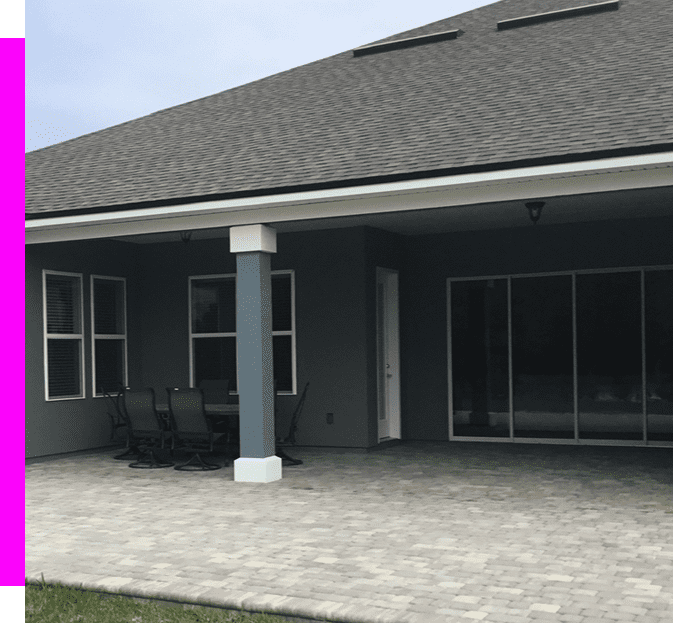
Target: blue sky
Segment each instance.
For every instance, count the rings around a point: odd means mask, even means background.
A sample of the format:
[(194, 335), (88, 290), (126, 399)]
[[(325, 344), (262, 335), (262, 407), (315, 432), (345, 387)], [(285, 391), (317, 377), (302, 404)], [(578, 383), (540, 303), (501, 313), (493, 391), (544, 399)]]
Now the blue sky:
[(492, 0), (358, 0), (189, 0), (28, 0), (26, 4), (26, 151), (30, 151), (121, 123), (168, 107), (203, 97), (400, 32), (492, 3)]

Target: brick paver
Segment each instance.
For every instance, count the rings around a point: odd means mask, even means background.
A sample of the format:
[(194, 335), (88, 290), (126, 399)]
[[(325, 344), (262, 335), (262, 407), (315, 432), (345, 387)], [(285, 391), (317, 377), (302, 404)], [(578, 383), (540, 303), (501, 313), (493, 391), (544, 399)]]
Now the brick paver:
[(410, 443), (367, 454), (333, 453), (315, 449), (294, 449), (305, 465), (285, 468), (283, 480), (270, 484), (234, 483), (232, 467), (208, 473), (129, 469), (126, 463), (112, 460), (113, 451), (58, 458), (26, 465), (26, 575), (29, 580), (57, 581), (112, 592), (352, 623), (388, 623), (557, 620), (571, 622), (673, 620), (673, 449), (547, 446), (462, 443)]

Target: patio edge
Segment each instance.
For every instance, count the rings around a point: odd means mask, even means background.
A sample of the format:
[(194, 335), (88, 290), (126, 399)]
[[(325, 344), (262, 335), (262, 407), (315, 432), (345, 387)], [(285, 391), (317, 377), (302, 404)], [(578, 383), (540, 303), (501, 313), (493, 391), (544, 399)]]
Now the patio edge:
[[(327, 603), (321, 600), (313, 600), (301, 597), (293, 597), (208, 588), (196, 597), (184, 598), (169, 590), (146, 591), (142, 590), (128, 591), (108, 588), (95, 581), (75, 581), (50, 578), (43, 581), (47, 584), (56, 584), (73, 589), (100, 594), (103, 598), (120, 597), (133, 600), (139, 603), (152, 602), (166, 607), (177, 606), (195, 606), (218, 610), (223, 610), (248, 614), (267, 614), (283, 618), (289, 623), (416, 623), (419, 614), (375, 607), (368, 608), (363, 612), (362, 608), (336, 602)], [(25, 586), (40, 586), (43, 578), (26, 577)], [(238, 598), (226, 597), (206, 596), (214, 592), (234, 594), (239, 593)], [(331, 610), (330, 613), (320, 614), (314, 610)]]

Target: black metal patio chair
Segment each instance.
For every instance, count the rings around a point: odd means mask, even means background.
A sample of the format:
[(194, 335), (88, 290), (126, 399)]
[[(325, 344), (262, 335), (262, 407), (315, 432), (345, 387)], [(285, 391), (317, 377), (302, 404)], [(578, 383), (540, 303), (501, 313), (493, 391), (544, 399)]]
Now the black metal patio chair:
[(122, 404), (122, 398), (123, 386), (119, 383), (114, 389), (107, 387), (100, 387), (106, 404), (107, 412), (111, 422), (111, 433), (110, 442), (116, 438), (117, 432), (121, 429), (125, 429), (126, 439), (125, 452), (119, 455), (112, 457), (117, 460), (126, 460), (132, 458), (137, 458), (139, 451), (132, 434), (127, 415), (125, 413)]
[[(176, 444), (176, 449), (184, 449), (193, 453), (192, 457), (185, 463), (175, 466), (175, 470), (190, 471), (207, 471), (221, 469), (221, 465), (205, 461), (201, 456), (202, 453), (213, 452), (214, 442), (216, 438), (212, 424), (206, 416), (203, 390), (199, 388), (180, 389), (176, 388), (167, 388), (171, 426)], [(225, 465), (230, 464), (226, 460)]]
[(276, 456), (288, 462), (292, 465), (302, 465), (303, 461), (293, 458), (286, 454), (282, 448), (296, 445), (296, 440), (295, 436), (299, 418), (303, 409), (309, 384), (307, 381), (301, 396), (293, 413), (290, 424), (288, 435), (284, 437), (277, 436), (276, 443)]
[[(202, 379), (199, 384), (199, 388), (203, 391), (204, 402), (208, 405), (224, 405), (230, 403), (229, 386), (229, 380)], [(210, 414), (209, 419), (213, 425), (213, 429), (215, 433), (225, 433), (225, 440), (228, 445), (237, 439), (238, 431), (239, 419), (238, 415), (232, 414), (223, 414), (216, 417)]]
[(229, 401), (229, 379), (204, 379), (199, 382), (199, 387), (203, 392), (204, 400), (206, 404), (227, 404)]
[(131, 433), (139, 451), (139, 455), (136, 461), (129, 464), (129, 467), (145, 469), (161, 468), (175, 466), (174, 462), (162, 460), (157, 454), (157, 450), (164, 450), (166, 439), (171, 438), (171, 433), (167, 428), (157, 412), (156, 407), (154, 390), (150, 388), (141, 390), (133, 390), (129, 388), (125, 388), (122, 393), (122, 405), (130, 426)]

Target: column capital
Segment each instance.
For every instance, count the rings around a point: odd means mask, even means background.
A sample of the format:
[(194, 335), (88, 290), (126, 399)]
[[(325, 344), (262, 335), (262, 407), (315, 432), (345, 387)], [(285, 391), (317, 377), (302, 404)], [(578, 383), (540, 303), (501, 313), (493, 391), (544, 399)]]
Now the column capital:
[(254, 225), (236, 226), (230, 228), (230, 253), (237, 253), (252, 252), (259, 251), (269, 253), (276, 253), (277, 249), (276, 240), (276, 229), (259, 223)]

